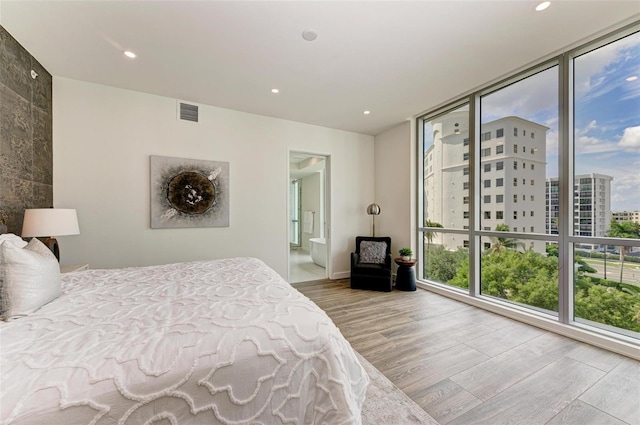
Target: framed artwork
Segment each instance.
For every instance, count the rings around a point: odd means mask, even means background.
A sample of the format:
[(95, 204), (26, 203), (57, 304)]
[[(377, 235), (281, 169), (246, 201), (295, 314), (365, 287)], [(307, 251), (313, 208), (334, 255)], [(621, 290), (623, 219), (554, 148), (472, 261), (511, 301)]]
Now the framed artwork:
[(153, 155), (150, 158), (151, 182), (151, 228), (225, 227), (229, 227), (229, 163), (225, 162), (157, 156)]

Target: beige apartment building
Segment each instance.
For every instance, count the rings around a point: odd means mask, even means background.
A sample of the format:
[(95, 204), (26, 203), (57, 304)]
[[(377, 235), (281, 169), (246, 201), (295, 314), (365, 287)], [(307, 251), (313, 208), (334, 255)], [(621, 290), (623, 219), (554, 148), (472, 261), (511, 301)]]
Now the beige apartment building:
[[(479, 201), (481, 230), (494, 230), (498, 224), (507, 224), (511, 231), (522, 233), (545, 233), (545, 201), (546, 135), (548, 127), (514, 116), (510, 116), (483, 124), (480, 141), (480, 196)], [(468, 229), (470, 224), (469, 215), (470, 187), (468, 112), (464, 111), (449, 114), (432, 122), (433, 142), (424, 153), (424, 213), (428, 220), (439, 223), (445, 228)], [(448, 250), (462, 246), (468, 246), (468, 235), (440, 232), (434, 235), (433, 244), (443, 244)], [(527, 243), (544, 253), (544, 242)], [(488, 247), (490, 242), (487, 237), (484, 246)]]

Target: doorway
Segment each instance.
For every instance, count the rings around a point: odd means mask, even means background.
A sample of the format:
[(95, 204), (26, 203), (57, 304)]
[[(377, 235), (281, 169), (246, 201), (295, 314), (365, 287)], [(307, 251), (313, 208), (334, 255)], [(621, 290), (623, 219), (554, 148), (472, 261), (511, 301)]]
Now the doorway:
[(330, 269), (328, 211), (328, 189), (329, 181), (328, 177), (329, 157), (325, 155), (300, 152), (290, 152), (289, 156), (288, 221), (289, 239), (288, 254), (289, 282), (293, 283), (324, 279), (329, 275), (328, 270)]

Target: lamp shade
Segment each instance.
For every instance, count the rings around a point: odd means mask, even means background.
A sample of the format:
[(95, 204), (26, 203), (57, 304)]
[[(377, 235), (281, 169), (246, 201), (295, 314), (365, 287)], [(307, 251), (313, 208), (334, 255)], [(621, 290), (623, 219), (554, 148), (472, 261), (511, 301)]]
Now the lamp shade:
[(29, 209), (25, 210), (22, 232), (22, 237), (51, 237), (69, 235), (75, 235), (80, 233), (78, 223), (76, 209), (71, 209), (44, 208), (40, 209)]
[(367, 208), (367, 214), (372, 215), (379, 215), (381, 211), (380, 207), (378, 204), (372, 203)]

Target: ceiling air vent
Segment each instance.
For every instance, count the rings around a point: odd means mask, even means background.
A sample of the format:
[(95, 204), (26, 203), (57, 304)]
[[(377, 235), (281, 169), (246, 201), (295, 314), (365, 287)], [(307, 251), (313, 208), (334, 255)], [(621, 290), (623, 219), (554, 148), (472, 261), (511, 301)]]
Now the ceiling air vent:
[(181, 102), (178, 102), (179, 106), (178, 111), (178, 119), (183, 121), (198, 122), (198, 107), (199, 106)]

